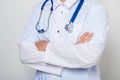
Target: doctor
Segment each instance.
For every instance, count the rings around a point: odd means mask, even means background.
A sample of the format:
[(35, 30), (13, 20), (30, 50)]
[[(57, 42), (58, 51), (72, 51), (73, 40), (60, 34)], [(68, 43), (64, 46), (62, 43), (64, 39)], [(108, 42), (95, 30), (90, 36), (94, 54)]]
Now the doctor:
[(23, 63), (36, 70), (35, 80), (100, 80), (100, 74), (97, 65), (101, 57), (103, 52), (107, 34), (108, 28), (108, 20), (106, 11), (102, 5), (100, 4), (95, 0), (43, 0), (40, 4), (36, 5), (32, 12), (32, 13), (26, 25), (25, 26), (24, 30), (20, 39), (18, 42), (20, 59)]

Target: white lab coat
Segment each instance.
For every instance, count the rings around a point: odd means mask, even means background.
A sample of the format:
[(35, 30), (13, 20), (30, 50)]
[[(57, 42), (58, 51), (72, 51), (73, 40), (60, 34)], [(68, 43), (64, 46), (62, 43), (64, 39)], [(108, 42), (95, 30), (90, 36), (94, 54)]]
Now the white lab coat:
[[(62, 75), (66, 70), (63, 69), (87, 69), (87, 73), (84, 75), (88, 75), (88, 71), (91, 75), (87, 76), (88, 77), (83, 80), (100, 80), (95, 78), (96, 72), (98, 72), (97, 68), (96, 70), (96, 65), (99, 60), (100, 60), (104, 47), (106, 40), (107, 33), (108, 29), (108, 21), (107, 14), (105, 8), (101, 5), (95, 0), (85, 0), (84, 4), (77, 17), (74, 23), (73, 22), (74, 29), (72, 33), (68, 33), (64, 28), (64, 27), (69, 21), (73, 13), (76, 8), (79, 1), (80, 0), (68, 0), (63, 4), (58, 0), (54, 0), (54, 10), (51, 16), (49, 29), (45, 33), (41, 34), (39, 34), (35, 28), (36, 23), (39, 17), (40, 9), (43, 2), (35, 6), (29, 19), (26, 25), (25, 26), (23, 33), (19, 41), (18, 42), (20, 57), (22, 63), (28, 65), (28, 66), (40, 71), (49, 73), (50, 74)], [(83, 33), (88, 32), (94, 33), (92, 40), (88, 42), (89, 43), (75, 45), (76, 42)], [(45, 28), (46, 30), (47, 21), (50, 9), (50, 1), (45, 7), (43, 13), (40, 24), (41, 24), (40, 29)], [(38, 51), (36, 47), (35, 46), (35, 42), (40, 41), (38, 40), (43, 40), (50, 41), (47, 47), (45, 52), (41, 51)], [(59, 33), (57, 32), (59, 29)], [(93, 77), (91, 73), (93, 73)], [(87, 79), (90, 78), (91, 76), (91, 79)], [(95, 73), (93, 72), (96, 71)]]

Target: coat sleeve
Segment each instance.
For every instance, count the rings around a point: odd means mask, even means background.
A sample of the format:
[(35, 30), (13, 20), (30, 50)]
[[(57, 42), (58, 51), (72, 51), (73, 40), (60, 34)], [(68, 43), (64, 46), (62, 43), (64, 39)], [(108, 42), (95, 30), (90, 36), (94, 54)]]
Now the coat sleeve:
[(83, 44), (73, 45), (69, 44), (66, 42), (55, 42), (57, 43), (51, 42), (49, 43), (46, 49), (45, 61), (46, 63), (60, 66), (70, 68), (88, 68), (93, 66), (97, 64), (96, 63), (100, 60), (104, 47), (106, 40), (108, 28), (108, 20), (106, 11), (103, 6), (98, 6), (100, 7), (97, 7), (91, 10), (88, 15), (85, 21), (84, 26), (84, 32), (90, 32), (94, 33), (94, 35), (91, 41), (87, 43)]
[(35, 30), (35, 26), (39, 16), (38, 5), (36, 5), (31, 13), (26, 25), (25, 26), (21, 36), (18, 42), (18, 45), (20, 54), (20, 58), (23, 63), (28, 63), (26, 64), (33, 63), (41, 63), (42, 61), (42, 57), (44, 56), (43, 53), (45, 52), (39, 52), (35, 46), (36, 45), (34, 45), (36, 41), (38, 41), (37, 31)]
[[(35, 45), (35, 42), (39, 40), (38, 33), (36, 29), (35, 28), (37, 22), (39, 17), (40, 9), (40, 4), (39, 4), (35, 6), (26, 25), (25, 26), (22, 34), (19, 40), (18, 40), (19, 56), (22, 63), (37, 70), (43, 71), (45, 72), (57, 74), (59, 75), (61, 73), (61, 69), (63, 68), (60, 67), (48, 64), (47, 64), (44, 62), (43, 62), (45, 58), (44, 59), (45, 55), (45, 52), (39, 51), (38, 50)], [(41, 38), (42, 40), (42, 37)]]

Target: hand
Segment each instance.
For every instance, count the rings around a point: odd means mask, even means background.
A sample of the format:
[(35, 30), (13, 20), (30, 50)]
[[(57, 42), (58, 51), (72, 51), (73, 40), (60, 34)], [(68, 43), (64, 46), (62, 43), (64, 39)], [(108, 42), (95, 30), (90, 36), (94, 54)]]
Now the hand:
[(48, 41), (39, 41), (35, 43), (35, 45), (39, 51), (45, 51), (48, 44)]
[(93, 33), (87, 32), (83, 34), (80, 38), (81, 39), (77, 39), (79, 40), (75, 43), (78, 44), (83, 43), (83, 44), (90, 41), (92, 39), (93, 35)]

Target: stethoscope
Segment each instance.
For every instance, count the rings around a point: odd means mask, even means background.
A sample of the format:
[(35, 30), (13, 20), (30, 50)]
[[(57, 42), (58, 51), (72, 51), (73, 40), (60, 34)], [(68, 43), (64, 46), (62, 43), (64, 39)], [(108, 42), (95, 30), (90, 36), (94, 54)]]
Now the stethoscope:
[[(46, 0), (41, 7), (41, 10), (39, 18), (36, 24), (36, 27), (35, 27), (39, 34), (40, 33), (45, 33), (49, 28), (49, 23), (51, 15), (53, 11), (53, 0), (51, 0), (51, 4), (50, 13), (48, 19), (47, 23), (48, 21), (47, 25), (48, 25), (46, 29), (40, 29), (40, 21), (43, 11), (44, 8), (46, 4), (49, 0)], [(69, 24), (65, 25), (65, 30), (70, 33), (73, 31), (73, 24), (82, 6), (84, 2), (84, 0), (81, 0), (78, 5), (71, 18), (69, 22)], [(38, 28), (39, 26), (39, 30)]]

